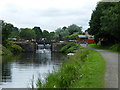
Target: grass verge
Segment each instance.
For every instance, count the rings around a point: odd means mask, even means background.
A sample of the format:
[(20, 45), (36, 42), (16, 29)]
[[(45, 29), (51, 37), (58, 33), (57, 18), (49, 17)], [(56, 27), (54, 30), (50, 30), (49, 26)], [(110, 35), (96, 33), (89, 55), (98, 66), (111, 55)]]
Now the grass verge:
[(38, 88), (103, 88), (104, 86), (104, 78), (105, 66), (105, 62), (101, 55), (96, 51), (90, 50), (91, 49), (81, 48), (81, 51), (77, 51), (75, 55), (73, 56), (68, 57), (68, 58), (65, 63), (63, 63), (62, 67), (57, 70), (58, 71), (53, 71), (53, 73), (49, 74), (48, 75), (44, 83), (42, 83), (40, 78), (38, 79), (37, 84), (36, 84)]
[(93, 44), (89, 44), (88, 46), (98, 49), (102, 49), (107, 50), (114, 52), (120, 53), (120, 44), (116, 44), (111, 46), (104, 46)]

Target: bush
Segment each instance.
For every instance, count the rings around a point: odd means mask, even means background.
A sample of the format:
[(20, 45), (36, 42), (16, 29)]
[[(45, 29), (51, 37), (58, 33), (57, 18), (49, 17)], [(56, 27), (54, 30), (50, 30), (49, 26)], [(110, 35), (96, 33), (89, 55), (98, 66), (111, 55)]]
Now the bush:
[(14, 53), (19, 53), (23, 51), (23, 50), (19, 45), (13, 44), (11, 47), (11, 51)]
[(111, 50), (120, 52), (120, 44), (114, 44), (116, 45), (112, 45), (110, 48)]
[(15, 44), (13, 41), (7, 41), (6, 48), (7, 46), (7, 50), (8, 49), (13, 53), (19, 53), (23, 51), (23, 50), (20, 46)]
[(60, 52), (65, 53), (74, 52), (74, 51), (78, 45), (77, 43), (73, 42), (68, 42), (67, 45), (66, 45), (60, 49)]
[(79, 35), (81, 34), (78, 33), (74, 33), (74, 34), (66, 36), (66, 39), (71, 40), (75, 40), (79, 39), (78, 36)]
[(67, 49), (66, 53), (70, 53), (74, 52), (75, 48), (75, 46), (72, 46), (68, 49)]
[(109, 50), (114, 52), (118, 52), (119, 54), (120, 50), (120, 44), (115, 44), (111, 46), (105, 46), (93, 44), (89, 44), (89, 46), (94, 48), (101, 49)]
[(2, 46), (2, 55), (12, 55), (12, 52), (8, 49), (6, 47)]

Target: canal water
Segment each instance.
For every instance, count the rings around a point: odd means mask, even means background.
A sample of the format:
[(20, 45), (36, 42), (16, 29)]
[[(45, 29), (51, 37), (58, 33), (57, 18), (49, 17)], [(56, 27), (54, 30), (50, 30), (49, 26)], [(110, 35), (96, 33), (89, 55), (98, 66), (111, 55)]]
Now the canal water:
[(53, 70), (57, 70), (60, 66), (64, 60), (64, 55), (63, 55), (59, 53), (55, 53), (51, 52), (50, 45), (45, 45), (47, 46), (42, 45), (38, 45), (38, 48), (35, 53), (26, 53), (15, 56), (9, 57), (3, 57), (2, 66), (2, 80), (0, 80), (0, 88), (30, 88), (32, 84), (31, 84), (33, 80), (34, 82), (34, 86), (36, 81), (39, 77), (40, 78), (44, 81), (46, 76), (50, 73), (52, 73)]

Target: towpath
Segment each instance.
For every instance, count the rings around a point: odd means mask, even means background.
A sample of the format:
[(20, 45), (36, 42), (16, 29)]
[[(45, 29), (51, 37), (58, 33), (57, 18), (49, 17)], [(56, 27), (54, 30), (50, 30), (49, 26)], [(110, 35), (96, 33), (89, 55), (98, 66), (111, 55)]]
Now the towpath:
[[(105, 88), (118, 88), (118, 61), (120, 58), (120, 54), (112, 52), (105, 50), (100, 49), (96, 49), (89, 47), (87, 48), (92, 49), (96, 51), (100, 52), (101, 56), (102, 55), (106, 62), (106, 66), (105, 79)], [(83, 44), (82, 46), (86, 47), (87, 46)]]

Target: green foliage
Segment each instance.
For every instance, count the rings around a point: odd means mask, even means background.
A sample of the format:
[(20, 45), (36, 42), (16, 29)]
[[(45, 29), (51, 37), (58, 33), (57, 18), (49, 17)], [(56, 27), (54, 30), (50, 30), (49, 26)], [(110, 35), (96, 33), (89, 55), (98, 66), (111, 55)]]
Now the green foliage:
[(59, 39), (60, 40), (64, 40), (66, 36), (70, 35), (69, 34), (69, 30), (68, 32), (67, 28), (63, 27), (62, 29), (60, 28), (56, 29), (55, 32), (55, 37)]
[(15, 54), (18, 53), (22, 52), (24, 50), (18, 45), (14, 44), (14, 42), (12, 41), (7, 41), (6, 48), (11, 51), (11, 52)]
[[(102, 15), (100, 19), (101, 21), (101, 31), (102, 31), (108, 35), (106, 35), (107, 39), (110, 39), (108, 40), (114, 43), (116, 41), (120, 41), (119, 39), (120, 37), (119, 32), (120, 34), (120, 31), (118, 27), (118, 17), (120, 16), (118, 10), (118, 6), (116, 2), (116, 5), (107, 9), (102, 12), (103, 13), (103, 17)], [(110, 17), (112, 18), (109, 18)]]
[(50, 39), (54, 39), (55, 37), (55, 32), (51, 32), (49, 33), (50, 35)]
[(42, 29), (41, 31), (40, 27), (34, 27), (33, 30), (35, 31), (36, 35), (36, 39), (42, 38), (43, 36)]
[(49, 32), (46, 30), (44, 30), (43, 33), (43, 37), (45, 38), (49, 38), (50, 36)]
[(9, 38), (20, 38), (19, 33), (20, 35), (19, 29), (16, 27), (15, 26), (12, 30), (10, 36), (9, 34)]
[(11, 51), (14, 53), (19, 53), (23, 51), (23, 50), (19, 45), (13, 44), (11, 47)]
[(20, 37), (24, 39), (29, 39), (36, 38), (36, 34), (34, 30), (27, 28), (22, 28), (20, 33)]
[(8, 49), (6, 47), (2, 46), (2, 55), (7, 55), (8, 56), (12, 55), (12, 52)]
[(119, 52), (120, 54), (120, 44), (114, 44), (116, 45), (113, 45), (108, 49)]
[(6, 43), (6, 41), (14, 28), (15, 27), (11, 24), (3, 23), (2, 30), (2, 44), (5, 45)]
[(85, 54), (86, 58), (84, 58), (85, 62), (83, 66), (82, 66), (80, 70), (82, 75), (81, 76), (82, 78), (81, 79), (76, 81), (75, 84), (72, 85), (72, 87), (81, 88), (104, 88), (104, 80), (105, 66), (105, 62), (102, 56), (97, 51), (89, 50), (89, 52), (86, 56)]
[(78, 40), (79, 38), (78, 37), (79, 33), (74, 33), (74, 34), (66, 36), (66, 39), (71, 40)]
[(77, 48), (78, 44), (73, 42), (71, 42), (67, 43), (64, 47), (61, 48), (59, 52), (66, 53), (75, 52), (73, 51)]
[(76, 46), (71, 46), (71, 47), (67, 49), (66, 53), (70, 53), (74, 52), (75, 49), (76, 51)]
[[(53, 71), (52, 73), (48, 74), (47, 79), (46, 77), (45, 83), (41, 83), (41, 80), (38, 80), (37, 87), (40, 88), (103, 88), (104, 86), (104, 80), (105, 64), (104, 59), (102, 57), (98, 52), (91, 50), (90, 50), (83, 48), (81, 51), (77, 52), (74, 56), (70, 56), (66, 61), (66, 62), (63, 63), (62, 67), (57, 70), (59, 71)], [(40, 82), (40, 86), (39, 84)]]
[(120, 19), (120, 13), (119, 15), (120, 11), (119, 9), (120, 7), (120, 2), (99, 2), (97, 5), (96, 9), (93, 11), (90, 22), (89, 21), (90, 28), (88, 28), (89, 35), (90, 34), (95, 35), (95, 39), (96, 43), (101, 40), (105, 41), (106, 42), (110, 42), (107, 44), (110, 44), (119, 43), (120, 41), (119, 37), (120, 38), (119, 32), (120, 33), (118, 19)]
[(111, 51), (120, 53), (120, 44), (116, 44), (108, 46), (104, 46), (93, 44), (89, 44), (89, 46), (94, 48), (101, 49), (110, 50)]
[(83, 28), (81, 27), (80, 27), (74, 24), (73, 24), (69, 26), (68, 25), (68, 30), (70, 34), (71, 35), (77, 32), (78, 33), (82, 33), (81, 29)]

